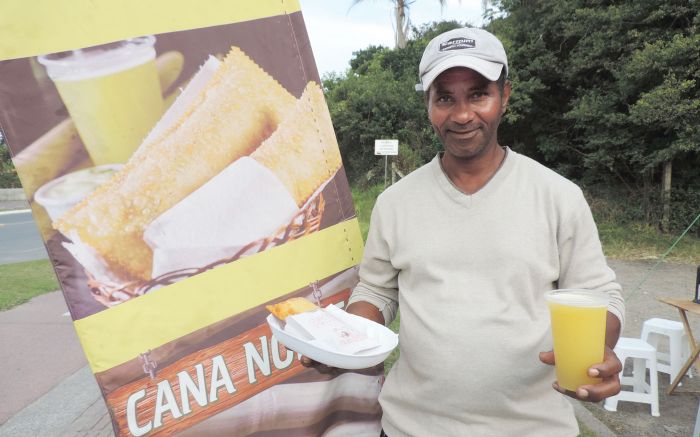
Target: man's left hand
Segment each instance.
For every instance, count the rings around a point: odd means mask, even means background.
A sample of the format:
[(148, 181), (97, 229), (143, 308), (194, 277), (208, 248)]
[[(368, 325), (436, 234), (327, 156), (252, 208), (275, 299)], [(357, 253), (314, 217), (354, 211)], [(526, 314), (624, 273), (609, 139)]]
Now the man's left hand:
[[(604, 354), (604, 359), (602, 363), (592, 365), (588, 370), (588, 375), (592, 377), (602, 378), (600, 382), (596, 384), (580, 386), (575, 392), (560, 387), (557, 382), (553, 382), (553, 388), (563, 394), (582, 401), (598, 402), (608, 397), (616, 395), (620, 392), (620, 388), (619, 374), (622, 369), (622, 364), (612, 349), (606, 346)], [(555, 358), (553, 350), (545, 352), (540, 352), (539, 357), (544, 364), (555, 365)]]

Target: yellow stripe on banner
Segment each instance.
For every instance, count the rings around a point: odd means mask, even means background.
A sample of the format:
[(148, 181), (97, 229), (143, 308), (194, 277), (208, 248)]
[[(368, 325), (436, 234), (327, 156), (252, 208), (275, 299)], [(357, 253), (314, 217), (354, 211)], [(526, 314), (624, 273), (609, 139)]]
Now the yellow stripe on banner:
[(0, 60), (26, 57), (92, 46), (138, 36), (185, 30), (245, 21), (295, 12), (300, 10), (299, 0), (83, 0), (3, 0), (0, 15)]
[(247, 257), (157, 290), (143, 296), (74, 322), (75, 327), (90, 365), (94, 373), (104, 371), (135, 358), (142, 353), (234, 315), (306, 286), (313, 282), (358, 264), (363, 252), (363, 243), (357, 219), (352, 219), (255, 255)]

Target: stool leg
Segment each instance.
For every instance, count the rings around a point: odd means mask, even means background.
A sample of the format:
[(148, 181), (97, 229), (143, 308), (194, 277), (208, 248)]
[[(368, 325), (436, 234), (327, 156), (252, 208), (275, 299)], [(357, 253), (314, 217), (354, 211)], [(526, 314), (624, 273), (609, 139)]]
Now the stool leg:
[[(617, 412), (618, 399), (619, 397), (620, 396), (616, 395), (605, 399), (603, 406), (605, 410), (613, 412)], [(700, 408), (699, 406), (699, 410), (700, 412)]]
[(651, 407), (651, 414), (656, 417), (660, 416), (659, 408), (658, 385), (658, 381), (656, 365), (656, 359), (651, 359), (649, 365), (650, 370), (649, 374), (650, 384), (650, 394), (652, 398)]
[(642, 358), (633, 358), (633, 374), (632, 378), (633, 384), (633, 391), (635, 392), (642, 393), (646, 392), (645, 386), (646, 376), (646, 360)]
[(681, 336), (669, 336), (670, 370), (670, 381), (674, 380), (678, 374), (685, 360), (683, 360), (683, 346), (681, 342), (682, 340)]

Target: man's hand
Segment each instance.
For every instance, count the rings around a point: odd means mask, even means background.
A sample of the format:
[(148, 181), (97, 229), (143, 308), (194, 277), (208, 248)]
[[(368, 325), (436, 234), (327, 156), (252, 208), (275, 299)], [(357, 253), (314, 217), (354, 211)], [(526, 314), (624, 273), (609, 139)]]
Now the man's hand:
[[(575, 392), (560, 387), (557, 382), (553, 382), (553, 388), (563, 394), (582, 401), (598, 402), (604, 399), (617, 394), (620, 392), (620, 387), (619, 374), (622, 369), (622, 364), (612, 349), (606, 346), (602, 363), (592, 365), (588, 370), (588, 376), (602, 378), (598, 384), (580, 386)], [(555, 358), (553, 350), (545, 352), (540, 352), (539, 357), (544, 364), (555, 365)]]
[(308, 368), (312, 368), (316, 369), (320, 373), (335, 376), (341, 373), (344, 369), (341, 369), (323, 364), (311, 359), (310, 357), (302, 356), (300, 360), (301, 365)]

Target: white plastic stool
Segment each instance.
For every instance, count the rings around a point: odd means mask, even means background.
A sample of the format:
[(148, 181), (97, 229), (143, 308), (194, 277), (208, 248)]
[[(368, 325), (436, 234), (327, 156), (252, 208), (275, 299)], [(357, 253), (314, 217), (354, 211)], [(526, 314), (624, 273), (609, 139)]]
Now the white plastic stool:
[[(641, 339), (645, 341), (657, 349), (657, 371), (669, 374), (670, 381), (673, 381), (688, 358), (690, 353), (690, 349), (687, 337), (682, 322), (658, 318), (653, 318), (645, 321), (642, 328)], [(669, 340), (669, 352), (667, 353), (658, 351), (658, 345), (661, 336), (667, 336)], [(687, 375), (692, 378), (692, 376), (689, 368)]]
[[(617, 411), (618, 401), (625, 401), (647, 403), (651, 405), (651, 416), (659, 416), (658, 385), (656, 362), (656, 349), (648, 343), (640, 339), (621, 337), (614, 350), (623, 365), (623, 369), (620, 373), (620, 381), (622, 386), (632, 386), (632, 391), (622, 391), (618, 394), (604, 400), (604, 408), (609, 411)], [(633, 358), (633, 376), (624, 376), (624, 365), (627, 358)], [(649, 368), (649, 383), (646, 382), (646, 368)]]

